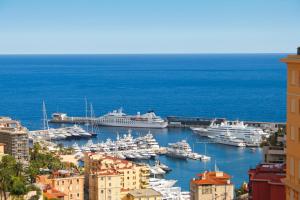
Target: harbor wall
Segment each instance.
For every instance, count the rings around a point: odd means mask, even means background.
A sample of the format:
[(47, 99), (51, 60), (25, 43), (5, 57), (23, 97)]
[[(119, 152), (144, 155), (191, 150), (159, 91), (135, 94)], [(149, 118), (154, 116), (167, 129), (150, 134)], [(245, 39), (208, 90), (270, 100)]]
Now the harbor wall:
[[(181, 128), (200, 127), (204, 127), (204, 128), (210, 125), (214, 120), (216, 124), (219, 124), (225, 121), (232, 122), (234, 122), (226, 119), (227, 118), (215, 118), (195, 117), (191, 117), (173, 116), (169, 116), (165, 119), (168, 121), (168, 127), (171, 128)], [(67, 116), (63, 118), (54, 118), (50, 120), (50, 123), (76, 124), (83, 124), (87, 123), (96, 125), (100, 125), (98, 122), (97, 118), (83, 117), (71, 117)], [(284, 129), (286, 125), (286, 123), (282, 122), (270, 122), (248, 121), (244, 121), (244, 123), (250, 126), (258, 127), (263, 129), (278, 130), (278, 128), (282, 128)]]

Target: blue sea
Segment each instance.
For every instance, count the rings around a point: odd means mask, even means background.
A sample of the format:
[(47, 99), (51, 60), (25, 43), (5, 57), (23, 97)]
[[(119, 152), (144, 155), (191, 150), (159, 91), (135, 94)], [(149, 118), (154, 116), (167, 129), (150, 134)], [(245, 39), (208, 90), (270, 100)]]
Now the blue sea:
[[(102, 115), (109, 111), (122, 107), (126, 113), (133, 114), (138, 111), (143, 112), (154, 109), (158, 115), (165, 117), (173, 115), (182, 116), (221, 117), (231, 119), (279, 122), (285, 122), (286, 92), (286, 66), (279, 61), (286, 54), (196, 54), (194, 55), (4, 55), (0, 56), (0, 89), (1, 93), (0, 106), (0, 115), (9, 116), (20, 121), (31, 130), (40, 129), (42, 125), (42, 100), (46, 103), (48, 115), (56, 111), (65, 112), (73, 116), (85, 116), (85, 97), (92, 103), (97, 116)], [(215, 160), (219, 168), (233, 176), (233, 182), (238, 186), (248, 179), (247, 170), (261, 161), (261, 151), (252, 152), (247, 149), (240, 149), (217, 144), (207, 144), (207, 153), (213, 158), (211, 162), (203, 163), (199, 161), (183, 161), (171, 159), (163, 156), (160, 158), (162, 162), (170, 166), (173, 170), (166, 178), (178, 179), (178, 185), (187, 191), (189, 187), (189, 181), (199, 173), (214, 168)], [(167, 129), (163, 130), (152, 130), (155, 137), (163, 147), (170, 142), (186, 139), (196, 152), (204, 153), (204, 143), (206, 139), (193, 134), (189, 129)], [(99, 128), (96, 141), (106, 140), (108, 138), (115, 139), (117, 132), (124, 134), (128, 130), (121, 128)], [(132, 131), (134, 135), (145, 134), (148, 130), (137, 129)], [(79, 140), (78, 144), (84, 144), (87, 140)], [(66, 141), (65, 145), (70, 145), (75, 141)]]

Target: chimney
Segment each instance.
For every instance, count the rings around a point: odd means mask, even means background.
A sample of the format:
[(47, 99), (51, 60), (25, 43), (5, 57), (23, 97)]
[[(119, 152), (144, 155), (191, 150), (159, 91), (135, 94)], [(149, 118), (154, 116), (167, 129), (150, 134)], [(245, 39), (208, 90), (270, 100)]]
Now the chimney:
[(300, 47), (298, 47), (297, 50), (297, 55), (300, 55)]

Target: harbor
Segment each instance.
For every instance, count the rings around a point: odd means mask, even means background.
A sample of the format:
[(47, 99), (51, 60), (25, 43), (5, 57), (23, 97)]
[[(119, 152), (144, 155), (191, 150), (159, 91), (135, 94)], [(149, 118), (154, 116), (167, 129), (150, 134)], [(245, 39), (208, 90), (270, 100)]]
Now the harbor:
[[(212, 144), (209, 138), (199, 136), (189, 129), (183, 129), (178, 128), (174, 129), (152, 129), (151, 132), (158, 143), (160, 147), (168, 147), (169, 143), (175, 143), (179, 141), (186, 140), (194, 152), (211, 157), (211, 160), (203, 161), (191, 159), (180, 159), (168, 156), (164, 153), (157, 156), (156, 159), (141, 160), (135, 159), (135, 162), (141, 162), (149, 164), (151, 166), (155, 166), (155, 160), (158, 160), (173, 170), (164, 174), (164, 178), (167, 179), (177, 180), (176, 185), (181, 187), (183, 191), (189, 190), (189, 183), (191, 174), (196, 174), (200, 171), (214, 169), (215, 161), (219, 168), (225, 171), (225, 170), (234, 175), (233, 180), (234, 184), (239, 185), (243, 183), (248, 178), (246, 172), (251, 165), (260, 162), (262, 158), (262, 151), (259, 147), (256, 151), (252, 151), (248, 148), (238, 148), (230, 146), (213, 143)], [(116, 141), (118, 137), (124, 137), (124, 135), (128, 135), (128, 129), (120, 127), (100, 127), (95, 130), (97, 136), (90, 139), (85, 138), (53, 141), (58, 144), (62, 144), (66, 147), (72, 147), (74, 143), (83, 148), (87, 145), (91, 145), (90, 140), (95, 144), (105, 142), (108, 138), (112, 141)], [(132, 129), (132, 137), (136, 138), (148, 134), (148, 130), (142, 129)]]
[[(161, 118), (153, 111), (146, 112), (145, 114), (128, 115), (121, 109), (110, 112), (101, 116), (96, 117), (91, 105), (89, 110), (86, 102), (85, 113), (85, 117), (70, 117), (65, 113), (56, 112), (52, 114), (49, 121), (44, 101), (42, 110), (43, 116), (43, 129), (30, 131), (29, 138), (32, 142), (48, 141), (74, 150), (73, 160), (82, 161), (85, 153), (99, 153), (118, 158), (145, 164), (149, 167), (152, 178), (165, 178), (166, 180), (176, 180), (176, 182), (184, 191), (188, 189), (188, 184), (189, 180), (183, 177), (178, 179), (175, 178), (181, 175), (180, 169), (182, 165), (187, 169), (195, 165), (196, 169), (202, 171), (211, 170), (218, 163), (219, 167), (226, 168), (230, 173), (230, 167), (228, 162), (234, 163), (234, 159), (254, 159), (258, 162), (262, 159), (261, 156), (260, 144), (272, 134), (280, 128), (284, 128), (284, 123), (251, 122), (252, 123), (235, 120), (231, 121), (224, 118), (214, 118), (214, 119), (195, 117), (184, 118), (180, 117), (174, 117)], [(248, 178), (241, 179), (242, 173), (237, 181), (233, 179), (234, 183), (239, 185)], [(218, 156), (227, 152), (231, 152), (228, 156), (222, 157)], [(230, 154), (230, 159), (223, 159), (229, 156)], [(174, 190), (178, 192), (175, 185)], [(239, 155), (231, 156), (237, 153)], [(235, 161), (239, 164), (239, 160)], [(250, 154), (250, 156), (244, 156)]]
[[(79, 70), (73, 65), (66, 65), (65, 70), (57, 71), (45, 65), (34, 78), (26, 76), (26, 69), (17, 67), (19, 75), (16, 83), (5, 84), (4, 91), (9, 94), (15, 94), (14, 99), (9, 95), (5, 95), (2, 102), (3, 114), (18, 120), (30, 131), (32, 141), (43, 141), (56, 144), (60, 147), (65, 147), (66, 151), (70, 149), (77, 149), (74, 160), (66, 156), (65, 160), (72, 161), (82, 160), (81, 154), (85, 152), (101, 152), (100, 146), (109, 140), (113, 143), (127, 136), (130, 129), (133, 140), (147, 135), (149, 131), (160, 147), (158, 152), (141, 149), (109, 149), (109, 154), (134, 163), (143, 163), (150, 166), (152, 176), (162, 176), (163, 181), (158, 184), (163, 184), (164, 180), (172, 185), (176, 181), (172, 187), (177, 187), (184, 191), (189, 191), (190, 181), (200, 173), (215, 170), (215, 163), (220, 170), (230, 174), (232, 182), (236, 188), (240, 187), (244, 182), (249, 180), (248, 171), (263, 160), (263, 150), (257, 146), (253, 147), (240, 142), (242, 147), (221, 143), (225, 140), (203, 134), (214, 128), (220, 130), (225, 126), (238, 121), (250, 127), (257, 127), (270, 134), (283, 127), (285, 119), (285, 97), (281, 98), (280, 93), (285, 94), (280, 88), (274, 89), (275, 77), (279, 77), (276, 70), (271, 70), (272, 76), (267, 79), (267, 86), (263, 86), (266, 80), (265, 73), (259, 72), (264, 66), (257, 66), (256, 71), (238, 63), (237, 71), (231, 69), (236, 66), (231, 64), (224, 66), (223, 58), (215, 57), (216, 65), (223, 67), (216, 73), (206, 70), (206, 63), (197, 71), (194, 66), (186, 64), (188, 70), (182, 70), (179, 74), (175, 71), (181, 69), (183, 65), (171, 66), (168, 73), (157, 73), (157, 82), (144, 70), (159, 70), (161, 65), (153, 66), (143, 66), (134, 73), (127, 73), (133, 66), (122, 66), (122, 71), (120, 66), (114, 66), (98, 63), (99, 67), (87, 66)], [(189, 159), (184, 152), (175, 150), (178, 143), (187, 143), (191, 151)], [(47, 105), (49, 120), (42, 120), (41, 103), (44, 98)], [(230, 141), (239, 141), (236, 135), (227, 135), (224, 131), (223, 135)], [(117, 122), (111, 120), (111, 115), (120, 115), (117, 126), (111, 126)], [(247, 70), (248, 74), (252, 79), (244, 80), (242, 70)], [(146, 126), (148, 119), (155, 121), (155, 127)], [(6, 72), (11, 76), (15, 76), (15, 71), (6, 67)], [(84, 108), (84, 96), (89, 97), (88, 108)], [(211, 157), (207, 160), (197, 159), (199, 155)], [(263, 56), (263, 62), (274, 58), (270, 56)], [(21, 87), (25, 82), (31, 85), (30, 89)], [(62, 120), (54, 120), (52, 114), (56, 114)], [(115, 109), (120, 107), (124, 107), (121, 113)], [(164, 166), (168, 167), (168, 171), (160, 171)], [(163, 193), (170, 193), (168, 188)], [(182, 80), (183, 76), (189, 79)], [(89, 102), (94, 102), (92, 107)], [(227, 67), (228, 71), (222, 69)]]

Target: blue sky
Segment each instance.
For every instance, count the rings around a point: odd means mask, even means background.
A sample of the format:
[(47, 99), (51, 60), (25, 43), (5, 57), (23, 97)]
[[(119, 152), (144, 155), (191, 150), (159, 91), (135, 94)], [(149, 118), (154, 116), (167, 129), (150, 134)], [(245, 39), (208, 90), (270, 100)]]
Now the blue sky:
[(37, 53), (231, 53), (296, 52), (296, 46), (300, 46), (300, 0), (0, 0), (0, 54)]

